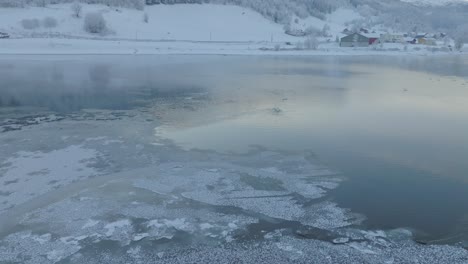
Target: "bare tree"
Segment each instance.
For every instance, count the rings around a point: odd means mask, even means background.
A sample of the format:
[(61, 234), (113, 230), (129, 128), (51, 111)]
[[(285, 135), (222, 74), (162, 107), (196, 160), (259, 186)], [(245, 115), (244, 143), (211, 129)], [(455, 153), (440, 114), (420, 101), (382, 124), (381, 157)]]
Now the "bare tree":
[(71, 7), (72, 12), (72, 16), (78, 18), (80, 18), (82, 14), (82, 5), (78, 2), (74, 2)]
[(300, 42), (297, 42), (295, 48), (298, 50), (303, 50), (304, 48), (304, 43), (302, 41), (298, 41)]
[(304, 42), (304, 49), (309, 50), (317, 50), (319, 46), (319, 42), (317, 38), (314, 36), (308, 36)]
[(464, 42), (463, 38), (459, 37), (455, 39), (454, 44), (454, 48), (459, 51), (461, 51), (463, 48), (465, 43)]
[(88, 13), (85, 18), (84, 24), (84, 28), (87, 32), (95, 34), (101, 34), (106, 33), (107, 29), (106, 21), (105, 20), (102, 14), (97, 12), (95, 13)]
[(56, 27), (58, 23), (56, 19), (52, 17), (47, 17), (43, 19), (42, 23), (43, 27), (48, 28), (52, 28)]
[(42, 7), (46, 7), (49, 3), (49, 1), (47, 0), (37, 0), (36, 2), (37, 6)]
[(321, 35), (321, 31), (317, 28), (313, 26), (310, 26), (305, 29), (306, 36), (307, 35), (317, 36)]
[(325, 24), (322, 29), (321, 34), (323, 37), (327, 37), (329, 36), (329, 32), (331, 28), (330, 27), (328, 24)]
[(455, 49), (461, 51), (466, 43), (468, 43), (468, 26), (466, 25), (463, 25), (459, 26), (455, 34), (456, 35), (454, 39), (454, 44)]
[(26, 29), (31, 30), (36, 29), (40, 27), (40, 21), (37, 19), (23, 19), (21, 22), (22, 25), (24, 29)]

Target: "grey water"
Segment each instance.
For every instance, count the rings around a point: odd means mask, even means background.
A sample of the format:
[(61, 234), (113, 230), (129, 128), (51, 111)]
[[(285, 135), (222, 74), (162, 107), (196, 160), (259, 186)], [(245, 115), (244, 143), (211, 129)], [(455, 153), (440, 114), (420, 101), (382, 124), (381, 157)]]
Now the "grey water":
[(253, 146), (284, 150), (311, 150), (319, 161), (340, 172), (347, 179), (328, 197), (339, 205), (366, 216), (363, 228), (390, 229), (402, 227), (412, 229), (418, 241), (435, 243), (468, 243), (468, 56), (452, 56), (404, 57), (333, 56), (299, 57), (189, 56), (47, 56), (21, 57), (5, 56), (0, 59), (0, 124), (3, 119), (52, 112), (64, 115), (89, 109), (126, 110), (143, 107), (155, 112), (155, 118), (160, 118), (163, 126), (156, 128), (155, 137), (167, 139), (186, 149), (207, 149), (222, 152), (246, 152)]

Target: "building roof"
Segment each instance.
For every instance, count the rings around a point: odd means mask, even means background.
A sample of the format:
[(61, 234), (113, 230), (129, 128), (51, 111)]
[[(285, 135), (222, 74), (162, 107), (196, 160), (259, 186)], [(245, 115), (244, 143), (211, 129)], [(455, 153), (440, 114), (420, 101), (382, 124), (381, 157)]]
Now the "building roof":
[(351, 34), (341, 38), (341, 42), (368, 42), (369, 38), (361, 34), (357, 33), (353, 33)]
[(414, 37), (417, 38), (422, 38), (426, 37), (427, 33), (422, 33), (424, 34), (418, 34)]
[(365, 37), (370, 38), (380, 38), (380, 34), (374, 33), (370, 33), (368, 34), (363, 34)]

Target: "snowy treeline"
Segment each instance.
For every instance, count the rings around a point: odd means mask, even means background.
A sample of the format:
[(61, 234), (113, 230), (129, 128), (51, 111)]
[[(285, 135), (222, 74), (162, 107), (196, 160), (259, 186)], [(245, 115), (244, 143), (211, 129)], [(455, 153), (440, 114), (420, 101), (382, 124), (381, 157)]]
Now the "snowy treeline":
[(325, 14), (333, 12), (337, 7), (348, 5), (349, 0), (0, 0), (0, 7), (22, 7), (28, 5), (45, 6), (49, 4), (66, 3), (78, 1), (82, 3), (95, 4), (103, 4), (111, 6), (117, 6), (143, 9), (146, 4), (181, 4), (186, 3), (197, 4), (206, 3), (231, 4), (246, 7), (254, 10), (260, 13), (266, 17), (278, 23), (287, 23), (293, 15), (303, 18), (310, 15), (325, 19)]
[(305, 18), (309, 15), (324, 19), (326, 14), (330, 13), (340, 7), (348, 5), (348, 0), (291, 0), (287, 1), (281, 0), (211, 0), (211, 2), (227, 4), (232, 4), (247, 7), (252, 9), (271, 19), (276, 22), (285, 24), (290, 22), (292, 15), (295, 15), (301, 18)]
[(207, 3), (210, 1), (208, 0), (146, 0), (146, 4), (150, 5), (157, 4), (193, 4), (197, 3), (199, 4), (203, 3)]
[(51, 4), (67, 3), (78, 2), (89, 4), (102, 4), (110, 6), (116, 6), (132, 8), (140, 9), (144, 9), (145, 4), (146, 4), (145, 0), (0, 0), (0, 7), (23, 7), (29, 5), (34, 6), (38, 6), (42, 7)]
[(382, 25), (387, 28), (402, 32), (415, 32), (419, 33), (432, 32), (444, 32), (455, 39), (461, 37), (461, 32), (465, 32), (468, 25), (468, 5), (465, 4), (440, 6), (418, 6), (398, 1), (353, 0), (349, 0), (353, 7), (365, 18), (361, 21), (356, 21), (356, 27), (362, 26), (367, 27), (372, 27), (376, 25)]

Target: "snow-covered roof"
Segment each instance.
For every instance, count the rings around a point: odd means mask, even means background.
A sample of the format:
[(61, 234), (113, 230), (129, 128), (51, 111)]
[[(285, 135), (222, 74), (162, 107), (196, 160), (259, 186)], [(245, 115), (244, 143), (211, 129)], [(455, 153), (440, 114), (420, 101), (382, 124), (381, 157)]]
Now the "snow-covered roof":
[(368, 38), (380, 38), (380, 34), (374, 33), (370, 33), (366, 34), (362, 34)]

